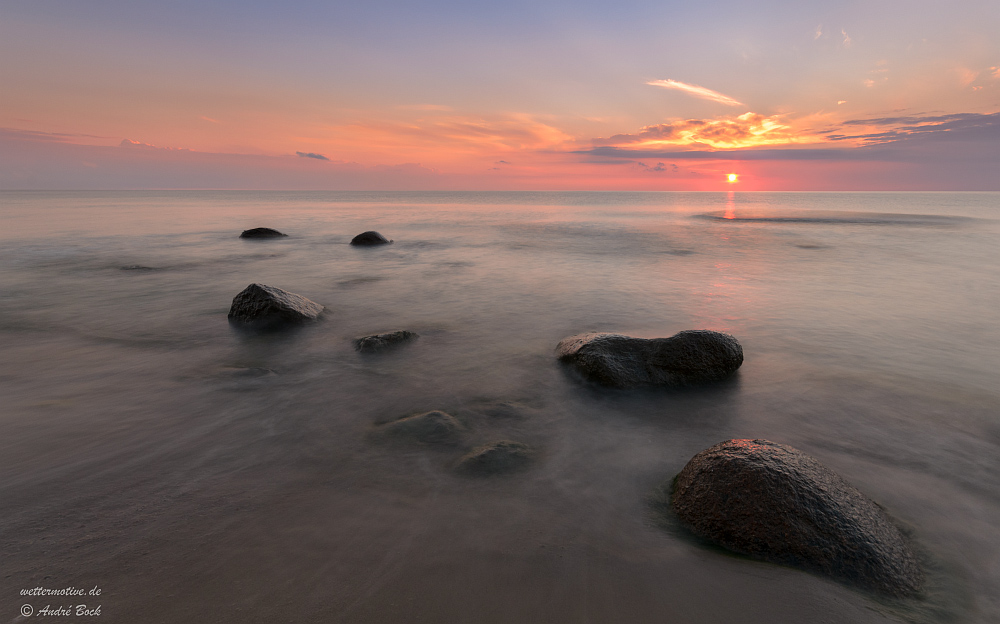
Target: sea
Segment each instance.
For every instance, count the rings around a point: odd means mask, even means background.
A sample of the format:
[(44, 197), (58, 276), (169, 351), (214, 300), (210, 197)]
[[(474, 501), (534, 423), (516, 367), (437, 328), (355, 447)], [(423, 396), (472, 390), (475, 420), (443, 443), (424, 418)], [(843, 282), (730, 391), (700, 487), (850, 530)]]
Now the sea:
[[(1000, 621), (1000, 193), (358, 192), (3, 192), (0, 199), (0, 622), (24, 622), (68, 608), (72, 619), (113, 623), (256, 622), (585, 624), (624, 623), (988, 623)], [(731, 438), (764, 438), (810, 454), (882, 506), (912, 540), (928, 579), (922, 596), (893, 601), (808, 572), (739, 557), (691, 538), (655, 505), (656, 496), (697, 452)], [(741, 342), (746, 360), (731, 380), (690, 388), (607, 389), (584, 381), (554, 357), (560, 339), (589, 331), (663, 338), (691, 328), (729, 332)], [(282, 288), (326, 306), (318, 322), (286, 331), (253, 334), (229, 325), (231, 299), (252, 282)], [(445, 410), (466, 427), (458, 445), (407, 443), (375, 435), (381, 423), (429, 410)], [(521, 441), (536, 451), (531, 465), (512, 473), (475, 478), (455, 470), (464, 453), (497, 440)], [(415, 331), (420, 338), (381, 353), (358, 353), (354, 338), (397, 330)], [(395, 242), (377, 247), (350, 246), (353, 236), (373, 229)], [(270, 226), (288, 235), (279, 239), (240, 239), (242, 230)]]

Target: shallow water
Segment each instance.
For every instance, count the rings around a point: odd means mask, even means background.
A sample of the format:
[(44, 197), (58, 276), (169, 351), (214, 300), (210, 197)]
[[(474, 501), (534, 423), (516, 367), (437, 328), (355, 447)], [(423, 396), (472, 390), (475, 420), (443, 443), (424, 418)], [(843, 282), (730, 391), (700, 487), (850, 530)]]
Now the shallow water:
[[(22, 598), (21, 588), (100, 587), (101, 621), (568, 622), (993, 622), (1000, 618), (1000, 260), (1000, 194), (874, 193), (30, 193), (0, 192), (0, 326), (5, 356), (0, 364), (0, 536), (4, 545), (0, 621), (14, 621), (22, 604), (57, 607), (60, 599)], [(648, 499), (699, 450), (733, 437), (767, 438), (811, 453), (886, 508), (914, 537), (929, 573), (927, 597), (890, 603), (807, 573), (727, 556), (660, 524)], [(747, 358), (734, 380), (689, 391), (607, 391), (583, 385), (553, 359), (558, 340), (590, 330), (652, 337), (703, 327), (737, 335)], [(256, 336), (233, 331), (225, 320), (231, 298), (253, 281), (299, 293), (328, 307), (319, 323), (296, 331)], [(436, 448), (387, 443), (370, 433), (374, 424), (432, 408), (461, 418), (470, 432), (458, 447)], [(522, 473), (482, 480), (458, 475), (452, 465), (471, 446), (498, 439), (520, 440), (539, 449), (538, 461)], [(417, 341), (383, 354), (357, 354), (350, 341), (359, 336), (400, 329), (419, 332)], [(396, 240), (390, 247), (356, 248), (346, 243), (369, 228)], [(279, 240), (240, 240), (239, 231), (262, 225), (290, 234)]]

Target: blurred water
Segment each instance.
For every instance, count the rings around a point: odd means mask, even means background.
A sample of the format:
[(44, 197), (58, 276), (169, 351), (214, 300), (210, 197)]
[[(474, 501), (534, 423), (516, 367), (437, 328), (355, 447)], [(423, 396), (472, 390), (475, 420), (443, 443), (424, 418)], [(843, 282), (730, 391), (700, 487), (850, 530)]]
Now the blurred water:
[[(996, 377), (1000, 366), (1000, 193), (879, 193), (30, 193), (0, 194), (0, 328), (6, 357), (0, 361), (0, 531), (6, 552), (0, 604), (19, 605), (21, 587), (101, 585), (104, 621), (713, 622), (995, 621), (1000, 615), (1000, 395)], [(889, 604), (809, 574), (711, 553), (656, 525), (646, 498), (700, 450), (732, 437), (765, 437), (815, 455), (882, 505), (913, 533), (932, 574), (924, 600)], [(584, 331), (612, 331), (652, 337), (700, 327), (730, 332), (742, 342), (747, 360), (733, 381), (700, 390), (613, 392), (581, 385), (552, 358), (558, 340)], [(298, 331), (260, 337), (234, 333), (225, 319), (231, 298), (252, 281), (283, 288), (328, 306), (322, 322)], [(433, 408), (463, 419), (471, 432), (461, 448), (439, 449), (380, 444), (367, 434), (376, 422)], [(540, 460), (525, 473), (483, 481), (456, 476), (450, 466), (470, 446), (503, 437), (539, 448)], [(354, 353), (351, 338), (398, 328), (419, 332), (416, 343), (375, 356)], [(372, 228), (395, 240), (392, 246), (354, 249), (347, 241)], [(280, 240), (240, 240), (239, 231), (262, 225), (290, 234)]]

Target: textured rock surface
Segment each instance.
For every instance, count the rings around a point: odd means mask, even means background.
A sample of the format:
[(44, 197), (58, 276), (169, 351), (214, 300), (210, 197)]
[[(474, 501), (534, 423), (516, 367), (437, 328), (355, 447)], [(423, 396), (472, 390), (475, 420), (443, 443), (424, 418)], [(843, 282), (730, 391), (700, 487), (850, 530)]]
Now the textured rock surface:
[(354, 346), (357, 351), (365, 353), (376, 352), (408, 341), (419, 337), (417, 333), (404, 330), (367, 336), (354, 340)]
[(606, 333), (583, 334), (561, 340), (556, 349), (558, 358), (571, 364), (588, 379), (609, 386), (622, 388), (649, 385), (681, 386), (722, 380), (736, 371), (743, 362), (743, 351), (738, 341), (729, 334), (706, 330), (688, 330), (667, 338), (646, 339)]
[(377, 426), (378, 432), (394, 438), (407, 439), (429, 444), (454, 444), (459, 442), (465, 430), (464, 426), (452, 416), (442, 411), (431, 411), (424, 413), (408, 416)]
[(457, 468), (460, 472), (476, 475), (490, 475), (504, 473), (520, 469), (525, 466), (532, 460), (534, 453), (530, 447), (522, 443), (506, 440), (501, 440), (474, 449), (460, 459)]
[(355, 236), (350, 243), (352, 245), (375, 245), (391, 243), (393, 241), (386, 238), (376, 231), (367, 231)]
[(270, 228), (260, 227), (246, 230), (241, 233), (240, 238), (272, 238), (285, 237), (287, 235)]
[(323, 306), (304, 297), (276, 288), (254, 283), (250, 285), (234, 297), (228, 316), (230, 322), (239, 325), (259, 329), (269, 329), (291, 324), (298, 324), (317, 319), (319, 314), (323, 310)]
[(793, 448), (764, 440), (728, 440), (695, 455), (676, 478), (671, 504), (675, 513), (697, 534), (731, 550), (756, 558), (818, 572), (877, 592), (897, 597), (917, 594), (924, 577), (906, 539), (879, 506), (813, 458)]

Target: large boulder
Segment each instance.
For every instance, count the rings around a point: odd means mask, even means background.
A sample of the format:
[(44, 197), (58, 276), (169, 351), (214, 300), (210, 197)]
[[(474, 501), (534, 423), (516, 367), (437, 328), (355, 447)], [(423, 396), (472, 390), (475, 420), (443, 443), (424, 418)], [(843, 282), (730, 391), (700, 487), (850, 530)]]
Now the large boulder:
[(457, 444), (460, 440), (465, 431), (465, 427), (454, 417), (444, 412), (438, 410), (406, 416), (377, 426), (375, 431), (387, 437), (404, 440), (409, 440), (426, 444)]
[(487, 476), (515, 471), (525, 467), (534, 458), (534, 452), (528, 445), (518, 442), (507, 440), (502, 440), (474, 448), (459, 460), (456, 470), (467, 474), (479, 476)]
[(604, 385), (623, 388), (650, 385), (682, 386), (722, 380), (736, 371), (744, 361), (742, 347), (734, 337), (728, 334), (706, 330), (688, 330), (667, 338), (646, 339), (607, 333), (589, 333), (566, 338), (559, 343), (556, 350), (558, 358), (573, 365), (584, 377)]
[(354, 340), (353, 344), (356, 350), (363, 353), (371, 353), (381, 351), (419, 337), (418, 333), (403, 330), (386, 333), (366, 336)]
[(368, 246), (392, 243), (393, 241), (388, 239), (376, 231), (367, 231), (355, 236), (349, 244), (357, 246)]
[(255, 283), (250, 285), (234, 297), (228, 316), (230, 322), (236, 325), (256, 329), (272, 329), (287, 325), (300, 324), (317, 319), (324, 306), (299, 295), (277, 288)]
[(695, 455), (675, 479), (671, 503), (672, 509), (696, 534), (733, 551), (762, 560), (789, 565), (827, 575), (882, 594), (898, 597), (919, 593), (924, 577), (907, 541), (882, 508), (816, 460), (794, 448), (760, 439), (725, 441)]
[(240, 238), (251, 238), (255, 239), (268, 238), (275, 238), (286, 237), (287, 235), (271, 228), (260, 227), (246, 230), (241, 233)]

